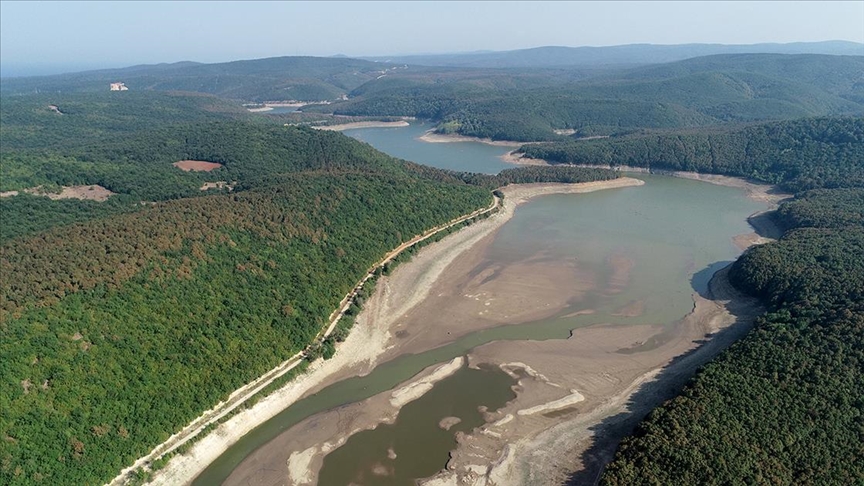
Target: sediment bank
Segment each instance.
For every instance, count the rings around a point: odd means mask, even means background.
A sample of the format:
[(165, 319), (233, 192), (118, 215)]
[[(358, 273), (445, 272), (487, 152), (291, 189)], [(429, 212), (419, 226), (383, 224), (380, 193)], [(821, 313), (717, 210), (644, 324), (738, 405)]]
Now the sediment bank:
[(533, 184), (504, 187), (505, 198), (502, 208), (492, 216), (459, 231), (425, 248), (411, 261), (398, 267), (392, 276), (383, 279), (376, 287), (376, 293), (366, 304), (353, 329), (334, 357), (326, 361), (319, 360), (311, 365), (307, 373), (222, 424), (196, 443), (185, 454), (172, 458), (164, 468), (154, 474), (153, 484), (184, 484), (190, 481), (241, 437), (298, 400), (346, 377), (367, 374), (381, 361), (432, 343), (442, 344), (457, 337), (442, 329), (435, 331), (429, 339), (413, 342), (413, 346), (396, 337), (395, 322), (428, 296), (433, 283), (437, 281), (447, 266), (490, 235), (511, 218), (516, 207), (530, 198), (546, 194), (589, 192), (609, 188), (640, 185), (644, 182), (630, 177), (611, 180), (576, 184)]
[(355, 122), (332, 125), (328, 125), (310, 126), (314, 129), (328, 131), (343, 131), (352, 129), (367, 128), (385, 128), (404, 127), (409, 126), (409, 122), (404, 120), (397, 121), (373, 121)]

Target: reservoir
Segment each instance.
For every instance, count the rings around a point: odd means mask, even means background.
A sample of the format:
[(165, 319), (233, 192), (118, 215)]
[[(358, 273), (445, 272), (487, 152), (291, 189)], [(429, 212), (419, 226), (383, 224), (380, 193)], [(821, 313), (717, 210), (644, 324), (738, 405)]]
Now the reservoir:
[(494, 146), (478, 142), (436, 143), (427, 143), (418, 139), (433, 126), (427, 123), (413, 122), (407, 127), (385, 128), (373, 128), (346, 130), (342, 133), (367, 143), (391, 156), (430, 166), (451, 170), (496, 174), (502, 170), (515, 167), (499, 158), (514, 149), (509, 147)]
[[(285, 473), (264, 463), (245, 476), (231, 475), (238, 466), (268, 448), (282, 434), (317, 414), (363, 400), (391, 389), (430, 366), (467, 355), (491, 343), (510, 342), (539, 343), (567, 340), (573, 330), (608, 324), (620, 333), (652, 326), (658, 330), (651, 339), (641, 340), (628, 352), (641, 353), (662, 345), (694, 306), (694, 293), (704, 294), (712, 274), (741, 253), (732, 242), (733, 236), (752, 231), (745, 219), (766, 206), (749, 199), (741, 189), (676, 178), (638, 174), (646, 185), (579, 194), (560, 194), (537, 197), (518, 207), (512, 219), (491, 235), (471, 268), (446, 268), (463, 275), (490, 296), (495, 289), (516, 296), (536, 295), (537, 302), (552, 302), (549, 313), (522, 321), (509, 315), (506, 325), (486, 326), (440, 346), (399, 356), (381, 364), (366, 376), (344, 379), (300, 400), (241, 439), (197, 478), (193, 484), (283, 484)], [(415, 478), (427, 477), (444, 467), (460, 433), (467, 433), (484, 422), (477, 409), (495, 410), (513, 398), (514, 378), (494, 367), (465, 367), (437, 384), (426, 394), (403, 407), (393, 423), (355, 434), (325, 457), (319, 476), (322, 485), (367, 484), (412, 485)], [(370, 128), (344, 132), (396, 157), (447, 169), (491, 173), (512, 167), (498, 157), (513, 149), (472, 142), (428, 143), (417, 140), (429, 127), (420, 123), (402, 128)], [(424, 318), (422, 326), (449, 325), (454, 314), (425, 312), (423, 302), (415, 308)], [(273, 462), (283, 468), (286, 460), (295, 451), (279, 450)], [(459, 421), (447, 429), (439, 424), (446, 416)], [(493, 300), (486, 304), (492, 310), (507, 303)]]

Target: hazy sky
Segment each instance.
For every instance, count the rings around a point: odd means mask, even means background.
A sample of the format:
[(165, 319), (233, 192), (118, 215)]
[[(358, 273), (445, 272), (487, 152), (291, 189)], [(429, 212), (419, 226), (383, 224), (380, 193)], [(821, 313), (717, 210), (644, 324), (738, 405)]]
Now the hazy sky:
[(519, 49), (546, 45), (599, 46), (638, 43), (672, 44), (683, 43), (743, 43), (842, 40), (864, 42), (864, 0), (839, 2), (545, 2), (235, 2), (0, 2), (0, 60), (5, 76), (53, 71), (187, 60), (210, 62), (288, 55), (327, 56), (337, 54), (353, 56)]

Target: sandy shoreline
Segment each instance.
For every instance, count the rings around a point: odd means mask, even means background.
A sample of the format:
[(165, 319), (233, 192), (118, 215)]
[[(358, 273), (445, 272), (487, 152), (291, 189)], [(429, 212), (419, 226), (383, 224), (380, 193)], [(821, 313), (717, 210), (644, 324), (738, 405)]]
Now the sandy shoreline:
[(483, 143), (488, 145), (508, 147), (520, 147), (526, 144), (522, 142), (508, 141), (498, 141), (486, 138), (472, 137), (456, 134), (445, 134), (435, 133), (434, 129), (426, 131), (419, 139), (420, 140), (429, 143), (445, 143), (468, 142), (474, 142)]
[[(614, 453), (618, 442), (647, 413), (666, 399), (673, 397), (699, 367), (746, 333), (762, 309), (755, 299), (742, 296), (729, 285), (724, 268), (712, 278), (710, 299), (694, 294), (694, 310), (679, 322), (669, 340), (660, 346), (633, 354), (621, 354), (634, 342), (643, 342), (666, 331), (661, 327), (642, 325), (621, 328), (602, 324), (574, 330), (570, 339), (520, 342), (498, 341), (478, 347), (469, 354), (470, 365), (489, 364), (502, 366), (513, 359), (527, 363), (534, 375), (521, 378), (516, 389), (518, 397), (488, 417), (488, 423), (469, 436), (462, 437), (444, 472), (424, 481), (423, 485), (466, 484), (485, 485), (564, 484), (576, 477), (575, 484), (591, 484)], [(548, 413), (531, 413), (539, 409)]]
[(400, 120), (398, 121), (373, 121), (355, 122), (333, 125), (310, 126), (311, 128), (319, 130), (330, 131), (341, 131), (362, 128), (385, 128), (404, 127), (409, 126), (409, 122), (404, 120)]
[(523, 157), (514, 150), (500, 157), (506, 162), (518, 165), (574, 165), (578, 167), (614, 170), (626, 173), (649, 174), (662, 175), (706, 182), (723, 186), (741, 188), (745, 190), (751, 199), (774, 206), (785, 199), (792, 197), (792, 194), (784, 193), (768, 183), (756, 182), (737, 177), (704, 173), (658, 169), (652, 169), (624, 165), (614, 166), (598, 164), (550, 164), (547, 160)]
[[(492, 216), (457, 232), (425, 248), (410, 262), (399, 266), (391, 277), (382, 280), (376, 288), (376, 296), (368, 302), (351, 332), (334, 357), (327, 361), (319, 360), (312, 364), (306, 373), (257, 403), (251, 408), (237, 414), (197, 442), (184, 454), (173, 457), (164, 468), (153, 474), (152, 484), (176, 485), (188, 483), (241, 437), (301, 398), (348, 376), (368, 374), (393, 345), (391, 328), (397, 319), (426, 298), (432, 285), (455, 258), (495, 231), (511, 218), (517, 206), (534, 197), (547, 194), (588, 192), (610, 188), (642, 185), (644, 181), (628, 178), (576, 184), (533, 184), (504, 187), (505, 200), (502, 208)], [(408, 293), (408, 298), (391, 299), (384, 290), (390, 288), (404, 288), (411, 284), (414, 291)]]
[(515, 165), (530, 166), (544, 166), (549, 165), (546, 161), (538, 159), (526, 158), (516, 152), (516, 149), (498, 157), (506, 163)]

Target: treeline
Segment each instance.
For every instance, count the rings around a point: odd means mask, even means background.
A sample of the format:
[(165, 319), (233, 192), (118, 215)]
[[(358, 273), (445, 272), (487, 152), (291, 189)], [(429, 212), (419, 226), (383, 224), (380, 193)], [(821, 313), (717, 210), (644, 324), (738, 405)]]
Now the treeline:
[(551, 163), (642, 167), (652, 169), (702, 172), (744, 177), (776, 184), (787, 190), (798, 191), (816, 188), (855, 187), (864, 186), (864, 118), (841, 117), (837, 118), (815, 118), (769, 123), (730, 129), (716, 129), (686, 133), (661, 134), (544, 144), (525, 145), (518, 150), (527, 157), (546, 160)]
[(29, 238), (16, 238), (2, 247), (2, 274), (15, 277), (2, 279), (0, 360), (2, 375), (0, 430), (0, 482), (7, 484), (100, 484), (241, 385), (303, 348), (318, 332), (341, 298), (381, 255), (419, 232), (490, 203), (489, 191), (460, 183), (440, 183), (402, 175), (343, 170), (273, 176), (268, 185), (235, 194), (200, 197), (160, 203), (138, 212), (54, 229)]
[(843, 485), (864, 483), (864, 348), (864, 225), (861, 202), (864, 188), (809, 191), (780, 206), (780, 219), (790, 229), (778, 242), (750, 248), (731, 268), (730, 278), (735, 286), (765, 300), (770, 311), (758, 319), (753, 330), (698, 373), (681, 395), (653, 411), (629, 438), (625, 439), (601, 479), (603, 485), (668, 484), (782, 484)]
[(561, 183), (579, 183), (614, 179), (620, 176), (617, 172), (606, 169), (584, 168), (578, 167), (529, 166), (502, 170), (498, 175), (471, 173), (462, 173), (458, 175), (461, 179), (470, 184), (484, 187), (491, 190), (513, 184), (540, 183), (550, 182)]
[(680, 105), (623, 100), (587, 99), (568, 93), (544, 93), (516, 96), (509, 96), (476, 104), (469, 109), (461, 110), (445, 117), (443, 126), (463, 135), (500, 140), (533, 141), (567, 140), (562, 136), (556, 135), (554, 129), (559, 127), (581, 131), (591, 129), (593, 133), (605, 133), (638, 127), (653, 128), (673, 128), (705, 125), (716, 121)]
[(655, 128), (675, 128), (707, 125), (719, 121), (680, 105), (627, 100), (587, 99), (573, 91), (513, 91), (482, 93), (472, 90), (465, 92), (441, 93), (430, 89), (430, 93), (420, 88), (392, 93), (383, 93), (330, 107), (318, 107), (317, 110), (332, 110), (335, 114), (361, 116), (406, 115), (440, 122), (439, 131), (496, 140), (535, 141), (568, 140), (563, 136), (555, 134), (554, 129), (572, 129), (593, 134), (606, 134), (638, 127)]
[(827, 190), (819, 189), (805, 192), (797, 195), (794, 200), (782, 205), (778, 210), (775, 218), (780, 225), (787, 229), (796, 228), (844, 228), (848, 226), (864, 224), (864, 188), (847, 188), (843, 189)]

